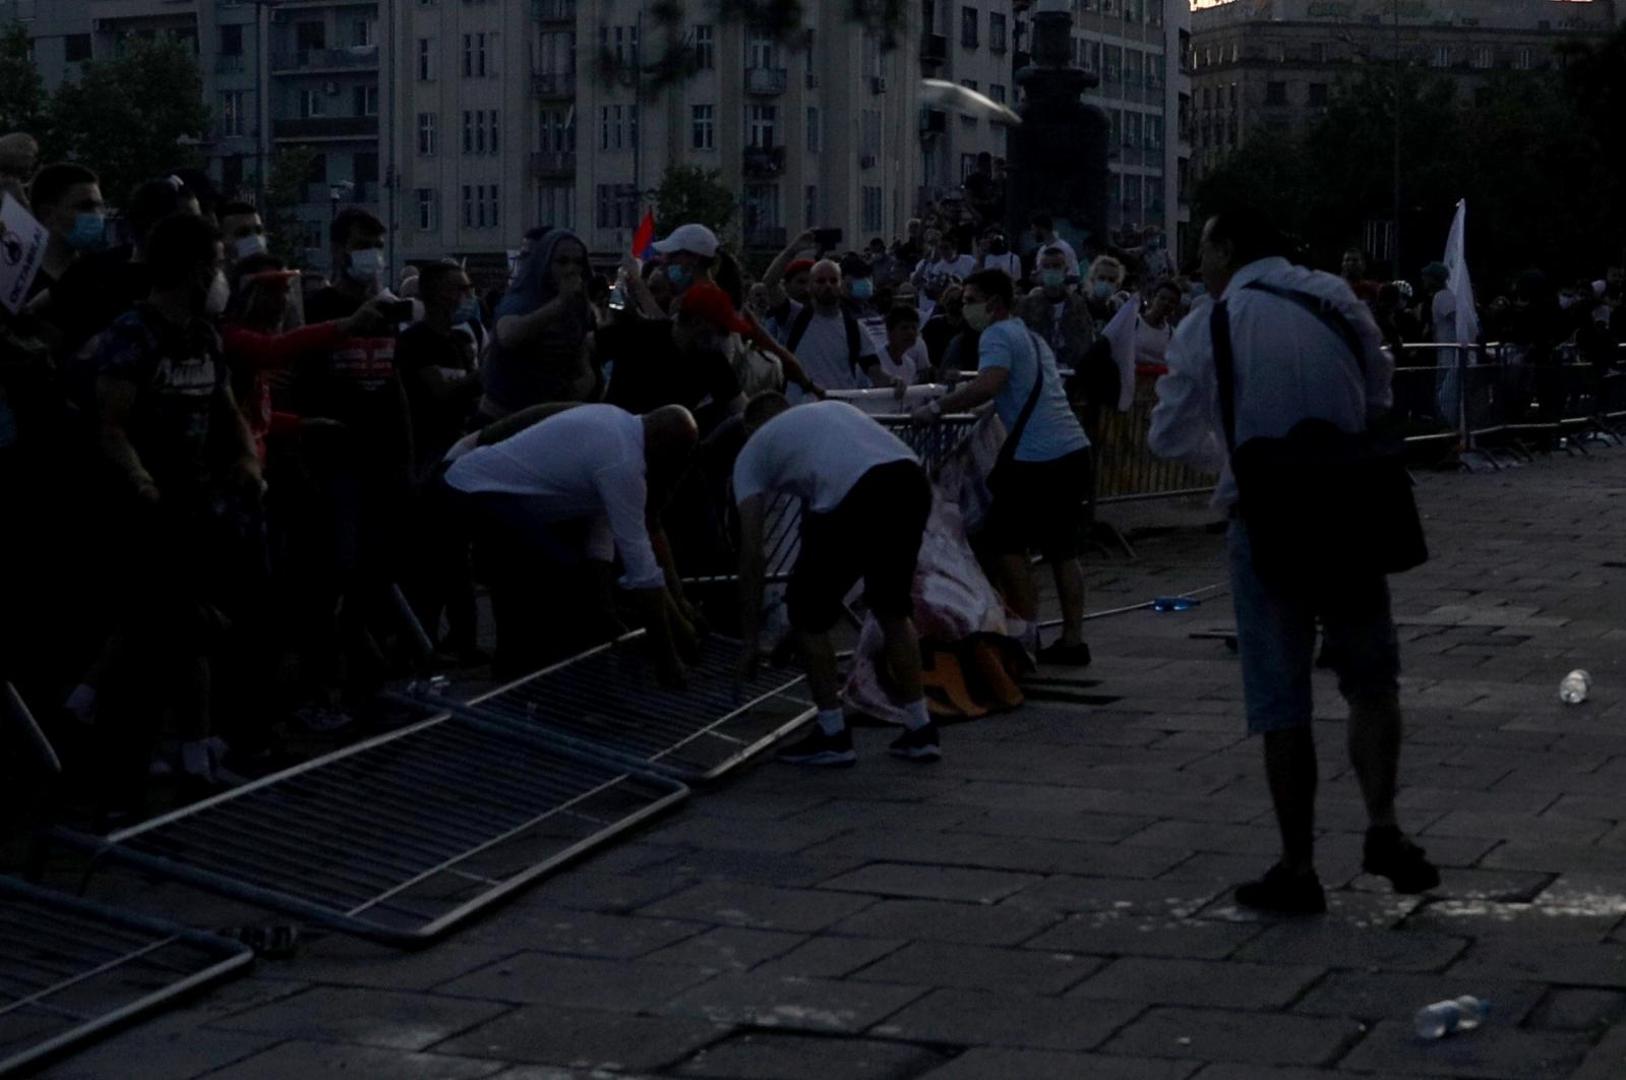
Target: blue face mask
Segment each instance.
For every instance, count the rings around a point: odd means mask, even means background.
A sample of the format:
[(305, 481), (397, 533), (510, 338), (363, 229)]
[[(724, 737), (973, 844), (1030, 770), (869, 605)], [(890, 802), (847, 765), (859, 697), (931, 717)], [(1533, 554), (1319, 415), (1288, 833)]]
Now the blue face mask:
[(681, 292), (687, 289), (692, 283), (692, 275), (688, 267), (674, 263), (665, 267), (665, 276), (675, 291)]
[(1066, 274), (1065, 270), (1047, 269), (1040, 272), (1040, 282), (1043, 288), (1052, 291), (1059, 291), (1065, 286)]
[(854, 278), (850, 284), (850, 295), (857, 300), (867, 300), (872, 298), (874, 294), (874, 284), (870, 278)]
[(1112, 297), (1115, 288), (1111, 282), (1101, 281), (1096, 281), (1092, 287), (1092, 291), (1095, 298), (1103, 300)]
[(75, 218), (74, 227), (66, 239), (69, 246), (78, 251), (86, 251), (99, 250), (105, 246), (106, 229), (104, 215), (97, 213), (80, 213)]
[(462, 301), (453, 314), (452, 321), (454, 325), (469, 323), (479, 323), (481, 316), (481, 309), (478, 301), (473, 298), (467, 298)]

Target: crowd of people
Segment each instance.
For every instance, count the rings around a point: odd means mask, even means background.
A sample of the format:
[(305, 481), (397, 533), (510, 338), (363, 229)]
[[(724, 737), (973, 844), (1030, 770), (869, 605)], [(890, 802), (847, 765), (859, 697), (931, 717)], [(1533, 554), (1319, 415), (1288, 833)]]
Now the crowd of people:
[[(121, 200), (115, 224), (96, 175), (77, 163), (25, 164), (0, 182), (49, 231), (44, 260), (19, 312), (0, 311), (0, 503), (10, 508), (0, 542), (14, 587), (0, 634), (1, 675), (81, 727), (104, 797), (136, 799), (154, 773), (204, 791), (237, 784), (290, 728), (323, 735), (348, 728), (387, 678), (409, 664), (489, 665), (501, 678), (642, 626), (662, 681), (679, 686), (708, 616), (684, 590), (684, 577), (739, 571), (745, 600), (725, 617), (750, 642), (741, 669), (755, 663), (764, 572), (759, 546), (772, 496), (796, 495), (807, 510), (785, 605), (819, 708), (819, 723), (788, 758), (818, 765), (851, 761), (829, 637), (845, 592), (860, 579), (885, 635), (891, 677), (911, 720), (893, 750), (918, 761), (940, 753), (922, 693), (908, 590), (930, 499), (915, 453), (847, 404), (823, 400), (833, 391), (951, 384), (946, 393), (907, 405), (918, 424), (991, 403), (1009, 435), (988, 483), (994, 498), (976, 548), (1038, 663), (1086, 665), (1080, 510), (1091, 492), (1091, 434), (1141, 386), (1165, 374), (1170, 342), (1205, 286), (1180, 275), (1158, 228), (1133, 229), (1075, 248), (1042, 213), (1010, 236), (982, 186), (932, 208), (890, 243), (878, 237), (848, 251), (827, 229), (799, 235), (756, 278), (705, 224), (679, 224), (644, 254), (596, 272), (582, 239), (556, 226), (528, 231), (504, 287), (482, 294), (461, 262), (428, 260), (386, 281), (386, 224), (360, 206), (334, 212), (328, 276), (284, 264), (255, 205), (217, 195), (197, 173), (152, 179)], [(1443, 283), (1430, 267), (1417, 312), (1399, 285), (1369, 285), (1357, 257), (1343, 273), (1395, 344), (1443, 325)], [(1556, 310), (1620, 329), (1620, 276), (1569, 303), (1543, 283), (1522, 281), (1505, 317), (1532, 327)], [(1040, 649), (1032, 553), (1050, 563), (1062, 611), (1061, 635)], [(479, 587), (490, 593), (496, 653), (481, 650)]]

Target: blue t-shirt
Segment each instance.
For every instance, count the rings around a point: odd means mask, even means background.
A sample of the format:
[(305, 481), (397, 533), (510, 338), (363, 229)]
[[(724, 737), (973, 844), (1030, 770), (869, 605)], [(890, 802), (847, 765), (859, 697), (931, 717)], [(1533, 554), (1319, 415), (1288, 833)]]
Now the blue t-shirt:
[(996, 367), (1006, 368), (1011, 374), (994, 400), (997, 413), (1008, 432), (1014, 427), (1033, 388), (1037, 365), (1043, 365), (1044, 385), (1014, 455), (1015, 460), (1029, 462), (1049, 461), (1088, 447), (1090, 443), (1068, 401), (1051, 348), (1029, 330), (1021, 319), (1012, 317), (990, 325), (980, 335), (978, 371)]

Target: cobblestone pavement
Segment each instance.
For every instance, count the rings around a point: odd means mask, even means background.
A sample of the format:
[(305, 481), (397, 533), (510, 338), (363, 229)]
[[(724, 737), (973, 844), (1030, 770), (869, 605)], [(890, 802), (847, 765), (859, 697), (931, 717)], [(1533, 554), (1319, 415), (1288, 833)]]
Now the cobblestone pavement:
[[(1091, 623), (1103, 704), (1031, 703), (1016, 713), (947, 730), (943, 764), (923, 769), (888, 759), (882, 731), (860, 731), (860, 766), (828, 774), (757, 765), (628, 841), (529, 891), (433, 948), (407, 954), (328, 934), (288, 961), (260, 961), (252, 976), (88, 1050), (50, 1073), (62, 1080), (329, 1077), (537, 1080), (608, 1073), (689, 1077), (1169, 1080), (1299, 1080), (1352, 1076), (1613, 1080), (1626, 1074), (1626, 910), (1626, 607), (1626, 449), (1495, 473), (1421, 478), (1435, 560), (1394, 583), (1406, 665), (1403, 818), (1444, 868), (1444, 885), (1428, 897), (1402, 897), (1357, 870), (1363, 817), (1340, 737), (1344, 709), (1325, 673), (1317, 676), (1322, 777), (1319, 860), (1332, 908), (1324, 918), (1269, 921), (1235, 910), (1227, 886), (1266, 868), (1277, 845), (1255, 744), (1241, 736), (1239, 667), (1222, 642), (1188, 636), (1232, 621), (1223, 595), (1186, 614), (1135, 611)], [(1095, 562), (1091, 607), (1110, 608), (1223, 580), (1218, 536), (1190, 529), (1138, 539), (1138, 558)], [(1421, 1004), (1469, 992), (1494, 1002), (1485, 1028), (1432, 1044), (1416, 1041), (1409, 1020)], [(222, 924), (241, 914), (173, 886), (137, 885), (124, 898)], [(1557, 681), (1574, 666), (1595, 675), (1594, 699), (1575, 708), (1556, 701)]]

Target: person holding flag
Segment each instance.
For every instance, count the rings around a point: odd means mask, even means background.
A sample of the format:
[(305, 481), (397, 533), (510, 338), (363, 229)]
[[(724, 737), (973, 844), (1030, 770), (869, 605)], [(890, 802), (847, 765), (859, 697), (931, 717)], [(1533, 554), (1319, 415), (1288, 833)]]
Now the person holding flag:
[[(1424, 274), (1444, 286), (1433, 294), (1431, 310), (1433, 338), (1436, 344), (1474, 345), (1479, 337), (1480, 327), (1473, 289), (1466, 261), (1466, 199), (1459, 200), (1447, 241), (1443, 265), (1433, 263)], [(1439, 415), (1465, 425), (1466, 398), (1461, 380), (1463, 365), (1472, 362), (1470, 349), (1465, 348), (1441, 350), (1436, 386)]]

